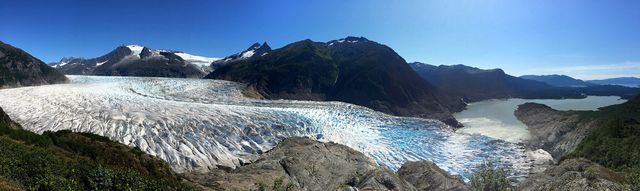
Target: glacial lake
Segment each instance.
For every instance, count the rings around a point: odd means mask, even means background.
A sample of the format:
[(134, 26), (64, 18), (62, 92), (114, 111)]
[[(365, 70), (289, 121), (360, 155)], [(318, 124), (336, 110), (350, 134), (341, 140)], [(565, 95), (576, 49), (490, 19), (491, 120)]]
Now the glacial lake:
[(556, 110), (596, 110), (601, 107), (622, 103), (626, 101), (617, 96), (589, 96), (583, 99), (497, 99), (471, 103), (468, 105), (466, 110), (454, 114), (454, 117), (464, 125), (464, 127), (456, 131), (460, 133), (473, 134), (479, 134), (498, 139), (505, 140), (511, 142), (520, 142), (529, 138), (529, 132), (526, 126), (515, 117), (514, 112), (519, 105), (529, 102), (544, 104)]

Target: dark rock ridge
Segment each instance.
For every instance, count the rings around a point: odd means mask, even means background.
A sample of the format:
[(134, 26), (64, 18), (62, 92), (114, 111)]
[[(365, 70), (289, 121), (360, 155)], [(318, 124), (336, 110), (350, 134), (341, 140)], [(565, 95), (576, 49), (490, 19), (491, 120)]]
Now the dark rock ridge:
[(423, 78), (449, 94), (462, 97), (466, 102), (472, 102), (490, 99), (513, 98), (538, 99), (582, 98), (586, 97), (586, 95), (607, 96), (619, 96), (623, 98), (631, 98), (640, 93), (640, 88), (632, 88), (620, 86), (606, 85), (596, 85), (581, 87), (556, 87), (543, 82), (527, 79), (515, 77), (507, 74), (501, 69), (495, 69), (485, 70), (463, 65), (455, 65), (449, 66), (443, 65), (437, 66), (416, 62), (410, 64), (413, 69)]
[[(385, 168), (379, 166), (365, 155), (346, 146), (333, 143), (322, 143), (305, 138), (293, 137), (284, 140), (271, 150), (263, 154), (253, 163), (234, 169), (223, 170), (215, 169), (208, 173), (203, 174), (197, 173), (184, 175), (187, 180), (194, 183), (196, 187), (205, 190), (246, 190), (257, 189), (262, 185), (270, 188), (275, 185), (281, 185), (281, 187), (289, 187), (295, 190), (411, 190), (467, 189), (465, 184), (456, 177), (446, 174), (446, 172), (429, 162), (416, 162), (405, 168), (415, 168), (399, 172), (399, 176)], [(408, 177), (411, 182), (420, 183), (418, 189), (402, 178)]]
[(460, 111), (465, 105), (458, 97), (446, 95), (429, 83), (419, 77), (409, 66), (406, 61), (390, 48), (386, 46), (361, 37), (348, 37), (343, 39), (335, 40), (324, 43), (305, 40), (293, 43), (272, 51), (265, 55), (254, 59), (234, 61), (221, 67), (204, 78), (221, 79), (246, 83), (253, 88), (265, 98), (272, 99), (316, 100), (325, 101), (340, 101), (365, 106), (378, 111), (396, 115), (438, 119), (456, 127), (460, 124), (451, 116), (452, 112)]
[(153, 49), (137, 45), (123, 45), (100, 57), (87, 59), (83, 58), (64, 58), (59, 62), (51, 66), (64, 73), (70, 75), (90, 75), (113, 76), (131, 76), (154, 77), (200, 78), (213, 70), (211, 63), (219, 59), (196, 56), (186, 53), (178, 51), (162, 50)]
[(8, 115), (4, 112), (2, 108), (0, 108), (0, 124), (4, 124), (13, 129), (21, 129), (21, 126), (17, 123), (11, 120)]
[(583, 87), (595, 85), (596, 84), (594, 84), (577, 79), (564, 75), (522, 75), (524, 76), (520, 76), (520, 78), (538, 81), (543, 82), (552, 86), (561, 87)]
[(592, 191), (603, 190), (618, 191), (627, 190), (624, 184), (624, 177), (622, 174), (615, 172), (600, 165), (583, 158), (563, 160), (558, 166), (553, 166), (545, 170), (544, 173), (538, 173), (532, 175), (518, 186), (517, 190), (528, 191), (560, 191), (571, 190)]
[(63, 83), (68, 80), (64, 75), (47, 65), (45, 63), (22, 50), (4, 43), (0, 41), (0, 88), (15, 87), (41, 85), (59, 83)]

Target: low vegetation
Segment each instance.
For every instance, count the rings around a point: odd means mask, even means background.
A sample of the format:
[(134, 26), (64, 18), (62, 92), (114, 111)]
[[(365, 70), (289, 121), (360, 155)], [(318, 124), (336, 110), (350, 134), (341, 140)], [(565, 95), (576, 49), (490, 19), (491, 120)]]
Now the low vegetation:
[(145, 154), (137, 149), (132, 149), (124, 145), (111, 141), (105, 137), (84, 133), (73, 133), (69, 131), (46, 132), (41, 135), (19, 129), (12, 129), (7, 123), (0, 123), (0, 185), (3, 189), (10, 188), (32, 190), (179, 190), (183, 189), (179, 179), (164, 162)]

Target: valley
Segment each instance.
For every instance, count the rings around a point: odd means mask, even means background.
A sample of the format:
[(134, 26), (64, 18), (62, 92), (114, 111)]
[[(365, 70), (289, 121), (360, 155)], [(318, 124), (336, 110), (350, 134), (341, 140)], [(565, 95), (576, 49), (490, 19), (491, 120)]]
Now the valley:
[(456, 133), (452, 127), (435, 120), (392, 116), (363, 107), (339, 102), (328, 102), (250, 99), (242, 96), (242, 84), (217, 80), (128, 77), (68, 76), (71, 83), (0, 90), (0, 105), (10, 117), (31, 131), (39, 133), (46, 131), (71, 130), (77, 132), (88, 132), (108, 137), (113, 140), (136, 148), (165, 160), (176, 172), (205, 171), (220, 166), (235, 167), (248, 163), (286, 137), (305, 136), (325, 142), (333, 142), (346, 145), (374, 159), (379, 164), (397, 170), (405, 161), (429, 160), (450, 173), (462, 175), (466, 180), (470, 175), (471, 169), (484, 160), (495, 160), (502, 166), (514, 169), (511, 176), (524, 178), (532, 165), (522, 146), (484, 136)]

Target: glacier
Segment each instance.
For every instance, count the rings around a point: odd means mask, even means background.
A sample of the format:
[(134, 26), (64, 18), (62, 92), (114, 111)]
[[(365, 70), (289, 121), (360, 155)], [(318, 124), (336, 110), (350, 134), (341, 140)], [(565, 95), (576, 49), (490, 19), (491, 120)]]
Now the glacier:
[(88, 132), (108, 137), (113, 140), (134, 147), (165, 160), (178, 172), (205, 171), (220, 166), (235, 167), (248, 163), (261, 153), (269, 150), (284, 138), (294, 136), (305, 136), (321, 141), (344, 144), (369, 156), (383, 166), (396, 170), (406, 161), (429, 160), (451, 173), (460, 175), (467, 179), (474, 167), (485, 161), (495, 161), (501, 166), (511, 168), (512, 177), (520, 179), (527, 175), (532, 166), (531, 159), (525, 152), (524, 146), (480, 135), (456, 133), (454, 129), (436, 120), (392, 116), (359, 106), (340, 102), (325, 102), (282, 100), (261, 100), (244, 97), (242, 93), (244, 84), (219, 80), (136, 77), (69, 76), (70, 83), (0, 90), (0, 105), (10, 117), (30, 130), (38, 133), (68, 129), (77, 132)]

